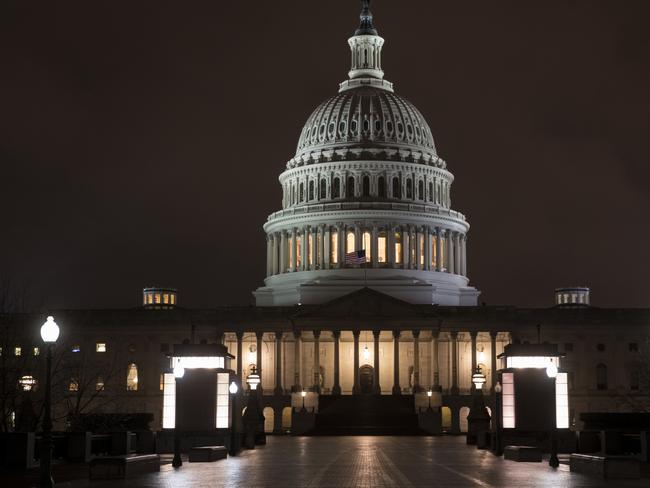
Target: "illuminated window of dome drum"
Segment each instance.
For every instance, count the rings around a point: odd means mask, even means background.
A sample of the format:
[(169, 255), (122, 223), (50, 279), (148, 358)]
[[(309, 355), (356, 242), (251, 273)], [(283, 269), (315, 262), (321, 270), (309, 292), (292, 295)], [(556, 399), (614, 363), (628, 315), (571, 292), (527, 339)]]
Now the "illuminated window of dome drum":
[(362, 238), (362, 247), (365, 251), (366, 261), (369, 262), (372, 260), (372, 255), (371, 236), (370, 232), (364, 232)]
[(354, 232), (350, 231), (348, 231), (346, 238), (346, 253), (355, 251), (355, 236)]
[(437, 259), (436, 252), (437, 248), (436, 243), (436, 237), (432, 237), (431, 240), (431, 250), (430, 254), (431, 258), (431, 262), (430, 264), (433, 269), (437, 266)]
[(307, 255), (308, 257), (307, 262), (309, 266), (312, 266), (314, 260), (313, 259), (313, 242), (312, 235), (310, 232), (308, 235)]
[(68, 391), (75, 392), (79, 390), (79, 384), (77, 379), (76, 378), (72, 378), (70, 381), (68, 388)]
[(401, 264), (402, 262), (402, 244), (401, 233), (399, 232), (395, 232), (395, 237), (394, 235), (395, 243), (395, 263), (397, 264)]
[(425, 261), (424, 255), (425, 245), (424, 240), (424, 236), (420, 236), (422, 237), (419, 240), (419, 254), (418, 263), (420, 266), (424, 265)]
[(333, 265), (338, 263), (338, 231), (333, 231), (330, 235), (331, 242), (330, 243), (330, 260)]
[(296, 253), (296, 265), (299, 269), (302, 263), (302, 238), (299, 234), (296, 237), (296, 247), (295, 245)]
[(156, 304), (160, 304), (161, 302), (161, 294), (157, 293), (155, 294), (154, 295), (154, 303)]
[(378, 263), (387, 263), (387, 240), (385, 232), (380, 232), (378, 236)]
[(107, 351), (106, 343), (96, 343), (96, 352), (101, 353), (103, 353)]
[(17, 356), (21, 356), (22, 354), (22, 347), (15, 347), (14, 350), (14, 355)]
[(169, 304), (169, 294), (165, 293), (163, 295), (163, 304)]
[(170, 296), (170, 304), (174, 305), (176, 302), (176, 295), (172, 293)]

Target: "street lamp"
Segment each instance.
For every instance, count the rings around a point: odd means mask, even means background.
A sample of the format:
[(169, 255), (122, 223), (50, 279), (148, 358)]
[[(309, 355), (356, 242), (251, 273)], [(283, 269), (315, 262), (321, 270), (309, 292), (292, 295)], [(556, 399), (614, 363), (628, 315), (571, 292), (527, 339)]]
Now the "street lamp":
[(431, 405), (432, 391), (430, 390), (427, 391), (428, 402), (428, 406), (427, 410), (428, 412), (432, 411)]
[(229, 391), (231, 395), (231, 407), (232, 411), (231, 416), (231, 442), (229, 455), (233, 456), (237, 456), (237, 445), (236, 441), (237, 437), (236, 430), (236, 395), (239, 389), (236, 381), (232, 380), (229, 386)]
[[(558, 449), (557, 442), (557, 424), (556, 415), (554, 415), (550, 438), (551, 443), (550, 450), (549, 466), (556, 468), (559, 466), (559, 461), (557, 453)], [(549, 379), (551, 379), (555, 383), (558, 372), (558, 368), (553, 362), (549, 362), (546, 368), (546, 373)]]
[(304, 390), (301, 391), (302, 403), (302, 407), (301, 412), (304, 413), (306, 412), (305, 405), (305, 400), (307, 392)]
[(46, 384), (44, 404), (43, 429), (43, 433), (40, 452), (40, 484), (41, 488), (50, 488), (54, 487), (51, 471), (52, 442), (51, 399), (51, 377), (52, 355), (52, 348), (59, 336), (60, 331), (59, 327), (52, 316), (48, 316), (45, 323), (41, 326), (40, 333), (43, 341), (47, 346), (46, 369)]
[(480, 366), (477, 366), (475, 371), (472, 377), (472, 381), (475, 386), (476, 390), (482, 392), (482, 388), (486, 381), (486, 377), (482, 372), (480, 368)]
[(259, 407), (257, 387), (261, 381), (255, 365), (253, 365), (251, 372), (247, 377), (246, 381), (250, 389), (246, 410), (243, 417), (245, 425), (245, 435), (244, 440), (246, 449), (254, 449), (256, 443), (264, 443), (260, 437), (260, 442), (256, 442), (257, 438), (257, 432), (261, 421), (262, 425), (262, 436), (264, 431), (263, 426), (264, 418)]
[(495, 433), (495, 454), (500, 457), (503, 453), (501, 445), (501, 434), (502, 400), (502, 388), (501, 384), (498, 380), (494, 388), (495, 396), (495, 408), (496, 412)]
[(484, 401), (482, 389), (486, 381), (486, 377), (482, 372), (479, 366), (477, 366), (472, 376), (472, 381), (475, 387), (471, 408), (467, 417), (468, 423), (467, 444), (476, 444), (479, 432), (489, 430), (490, 416), (486, 408)]
[(178, 427), (178, 414), (179, 410), (178, 405), (179, 398), (178, 391), (178, 383), (183, 377), (185, 373), (185, 368), (181, 365), (180, 361), (174, 366), (173, 371), (176, 383), (176, 396), (175, 400), (176, 404), (175, 412), (174, 435), (174, 456), (172, 461), (172, 465), (174, 468), (178, 468), (182, 466), (181, 447), (180, 433)]

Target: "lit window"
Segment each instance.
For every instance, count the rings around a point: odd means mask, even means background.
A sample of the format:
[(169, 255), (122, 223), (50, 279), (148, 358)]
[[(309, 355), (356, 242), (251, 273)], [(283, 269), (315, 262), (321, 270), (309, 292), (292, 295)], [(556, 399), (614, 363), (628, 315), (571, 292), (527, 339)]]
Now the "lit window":
[(307, 252), (308, 260), (307, 261), (309, 266), (312, 266), (314, 261), (313, 252), (313, 237), (312, 239), (313, 234), (309, 232), (307, 241), (308, 245), (307, 248)]
[(217, 373), (217, 388), (216, 411), (216, 428), (229, 428), (230, 424), (229, 393), (229, 383), (230, 377), (229, 373)]
[(372, 248), (371, 241), (372, 241), (370, 232), (364, 232), (362, 236), (362, 240), (363, 248), (365, 251), (366, 262), (370, 262), (372, 259)]
[(176, 384), (174, 375), (170, 373), (166, 373), (164, 376), (163, 411), (163, 429), (170, 429), (175, 427), (175, 390)]
[(33, 355), (36, 356), (40, 355), (40, 348), (35, 346), (34, 348), (33, 346)]
[(445, 239), (441, 239), (440, 246), (441, 254), (440, 252), (440, 257), (441, 269), (445, 269), (444, 265), (446, 257), (446, 246)]
[(97, 377), (96, 386), (96, 391), (102, 391), (105, 389), (105, 385), (103, 377), (101, 375)]
[(289, 236), (286, 240), (288, 248), (287, 251), (288, 261), (289, 263), (293, 263), (293, 238)]
[(354, 232), (350, 231), (347, 233), (346, 240), (346, 253), (352, 252), (356, 250), (355, 247), (355, 236)]
[(302, 237), (300, 236), (296, 236), (296, 265), (297, 269), (300, 269), (302, 262)]
[(172, 293), (171, 295), (170, 293), (170, 304), (174, 305), (176, 301), (176, 295)]
[(20, 388), (24, 391), (31, 391), (35, 388), (36, 384), (36, 380), (30, 375), (25, 375), (20, 378), (19, 382)]
[(330, 251), (331, 253), (330, 260), (332, 264), (337, 264), (338, 262), (338, 233), (337, 231), (333, 231), (332, 233), (331, 231), (331, 238)]
[(437, 265), (437, 260), (436, 237), (432, 237), (431, 240), (431, 253), (430, 251), (431, 259), (431, 264), (430, 262), (431, 267), (435, 269)]
[(160, 391), (164, 391), (164, 375), (162, 372), (160, 375), (160, 380), (159, 387)]
[(423, 235), (420, 235), (419, 255), (419, 259), (418, 264), (421, 266), (423, 266), (425, 262), (424, 253), (425, 248), (424, 243), (425, 245), (425, 240)]
[(72, 392), (75, 392), (79, 390), (79, 384), (77, 379), (76, 378), (72, 378), (70, 381), (69, 385), (68, 390)]
[(153, 296), (152, 294), (148, 294), (147, 297), (147, 304), (153, 304)]
[(161, 295), (158, 293), (157, 292), (154, 296), (154, 303), (156, 304), (160, 304), (161, 302)]
[(401, 264), (402, 262), (402, 243), (401, 234), (400, 232), (396, 232), (394, 237), (395, 239), (395, 264)]
[(163, 303), (165, 304), (169, 304), (169, 295), (168, 293), (164, 293), (163, 296)]
[(96, 352), (98, 352), (103, 353), (107, 351), (106, 343), (96, 343)]
[(514, 373), (502, 373), (502, 422), (503, 428), (515, 428), (516, 423), (515, 420), (515, 396)]
[(387, 240), (385, 232), (381, 232), (378, 237), (378, 263), (387, 263)]
[(128, 367), (127, 374), (127, 391), (138, 391), (138, 372), (137, 367), (134, 363), (130, 363)]
[(21, 356), (22, 354), (22, 348), (20, 347), (16, 347), (15, 346), (14, 351), (15, 356)]
[(73, 353), (77, 353), (80, 352), (80, 346), (78, 345), (73, 345), (71, 350)]

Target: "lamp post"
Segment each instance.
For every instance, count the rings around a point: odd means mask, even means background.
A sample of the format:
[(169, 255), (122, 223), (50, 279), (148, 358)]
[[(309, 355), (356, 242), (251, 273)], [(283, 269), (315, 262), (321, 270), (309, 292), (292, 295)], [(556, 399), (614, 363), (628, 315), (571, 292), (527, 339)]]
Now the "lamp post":
[[(554, 413), (552, 421), (552, 425), (550, 435), (550, 449), (549, 466), (556, 468), (559, 466), (557, 439), (557, 415), (554, 408)], [(558, 372), (557, 366), (551, 362), (546, 369), (546, 373), (549, 379), (551, 379), (555, 383)]]
[(59, 327), (52, 316), (48, 316), (45, 323), (41, 327), (40, 332), (43, 342), (47, 345), (46, 368), (46, 379), (43, 422), (42, 426), (43, 432), (40, 453), (40, 484), (41, 488), (49, 488), (54, 487), (54, 483), (51, 472), (52, 443), (51, 398), (51, 383), (52, 351), (53, 346), (59, 336), (60, 331)]
[(173, 369), (173, 373), (175, 377), (176, 387), (176, 405), (175, 412), (174, 435), (174, 456), (172, 461), (172, 465), (174, 468), (178, 468), (182, 466), (181, 447), (181, 442), (178, 424), (179, 399), (178, 388), (179, 381), (183, 378), (185, 372), (184, 368), (181, 364), (177, 364)]
[(432, 391), (430, 390), (427, 391), (428, 402), (428, 406), (427, 411), (430, 412), (432, 411), (431, 405)]
[(236, 395), (239, 389), (236, 381), (232, 380), (229, 386), (229, 391), (231, 395), (231, 439), (229, 456), (236, 456), (238, 451), (237, 446), (237, 438), (236, 429), (237, 425), (236, 410)]
[(495, 454), (500, 457), (503, 453), (501, 438), (501, 428), (502, 406), (502, 394), (501, 396), (502, 388), (500, 382), (497, 382), (494, 388), (495, 396), (495, 413), (496, 417), (495, 428)]
[(302, 402), (302, 406), (301, 413), (305, 413), (306, 412), (305, 403), (306, 394), (307, 394), (305, 390), (302, 390), (301, 392)]
[(248, 376), (246, 381), (249, 387), (248, 403), (244, 414), (245, 432), (245, 447), (248, 449), (254, 449), (256, 442), (256, 434), (261, 415), (259, 411), (257, 388), (261, 381), (260, 377), (257, 373), (257, 369), (254, 365), (251, 372)]
[(472, 381), (475, 387), (471, 408), (467, 418), (468, 422), (467, 444), (477, 444), (477, 436), (479, 432), (489, 430), (490, 416), (485, 406), (482, 388), (486, 381), (486, 377), (481, 371), (480, 367), (477, 366), (475, 371), (472, 377)]

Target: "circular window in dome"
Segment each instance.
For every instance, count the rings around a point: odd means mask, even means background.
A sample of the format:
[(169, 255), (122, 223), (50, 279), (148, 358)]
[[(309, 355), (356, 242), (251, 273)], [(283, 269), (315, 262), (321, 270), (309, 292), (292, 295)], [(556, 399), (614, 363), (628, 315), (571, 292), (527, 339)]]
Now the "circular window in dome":
[(402, 132), (403, 134), (403, 126), (401, 122), (398, 122), (397, 125), (397, 132), (401, 134)]
[(375, 133), (379, 133), (381, 130), (381, 122), (378, 118), (376, 121), (375, 119)]
[(357, 121), (353, 119), (351, 122), (351, 132), (356, 135), (358, 126)]
[(370, 127), (369, 126), (369, 122), (366, 118), (363, 123), (363, 128), (364, 132), (368, 132)]
[(320, 126), (319, 135), (323, 136), (322, 135), (324, 134), (325, 130), (325, 124), (323, 124)]
[(329, 124), (329, 128), (328, 131), (330, 135), (333, 135), (335, 128), (335, 124), (336, 123), (332, 122)]
[(387, 121), (386, 126), (388, 132), (391, 133), (393, 132), (393, 123), (391, 121)]
[(346, 129), (346, 125), (345, 121), (341, 121), (339, 124), (339, 132), (342, 134), (340, 135), (344, 135)]
[(413, 136), (413, 129), (411, 125), (409, 123), (407, 126), (407, 132), (410, 138), (411, 137)]
[(419, 140), (421, 133), (420, 135), (420, 130), (419, 126), (416, 126), (415, 128), (416, 136)]

